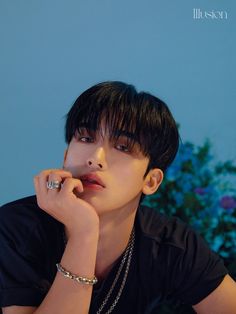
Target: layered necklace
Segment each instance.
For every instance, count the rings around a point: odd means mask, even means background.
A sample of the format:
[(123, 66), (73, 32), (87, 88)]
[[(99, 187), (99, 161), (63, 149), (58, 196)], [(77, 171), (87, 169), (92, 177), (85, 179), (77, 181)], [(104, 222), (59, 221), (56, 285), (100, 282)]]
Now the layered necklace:
[(120, 265), (117, 272), (112, 284), (107, 294), (99, 308), (96, 313), (97, 314), (101, 314), (104, 308), (107, 304), (115, 287), (116, 287), (118, 281), (121, 275), (123, 268), (124, 270), (123, 278), (116, 296), (106, 312), (103, 313), (105, 314), (109, 314), (113, 311), (119, 300), (125, 285), (129, 271), (130, 266), (133, 252), (134, 248), (135, 238), (135, 231), (134, 227), (133, 227), (129, 240), (128, 244), (123, 254), (123, 257), (120, 263)]
[[(123, 273), (123, 278), (116, 296), (106, 312), (104, 312), (104, 314), (108, 314), (112, 313), (120, 298), (126, 282), (130, 267), (133, 252), (134, 248), (135, 238), (135, 228), (133, 227), (129, 240), (129, 241), (125, 250), (115, 277), (109, 290), (107, 294), (96, 313), (97, 314), (101, 314), (104, 308), (107, 304), (117, 284), (119, 279), (121, 276), (122, 270), (124, 269)], [(65, 231), (63, 235), (64, 241), (65, 246), (67, 242)]]

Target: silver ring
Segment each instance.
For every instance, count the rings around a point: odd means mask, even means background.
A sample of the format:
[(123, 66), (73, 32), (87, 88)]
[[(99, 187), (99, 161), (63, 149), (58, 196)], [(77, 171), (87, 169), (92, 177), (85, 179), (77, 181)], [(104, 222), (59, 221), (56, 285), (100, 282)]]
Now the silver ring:
[(55, 190), (60, 188), (61, 187), (61, 183), (58, 181), (47, 181), (47, 189), (51, 190)]

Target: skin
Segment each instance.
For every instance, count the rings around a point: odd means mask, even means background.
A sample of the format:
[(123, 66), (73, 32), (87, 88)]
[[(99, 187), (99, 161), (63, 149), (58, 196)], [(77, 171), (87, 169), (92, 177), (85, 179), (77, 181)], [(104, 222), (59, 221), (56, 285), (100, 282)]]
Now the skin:
[[(76, 135), (72, 140), (65, 153), (63, 169), (52, 169), (44, 170), (34, 178), (37, 201), (40, 208), (64, 224), (68, 241), (60, 264), (73, 273), (82, 274), (90, 278), (95, 274), (100, 279), (105, 277), (117, 259), (123, 252), (127, 245), (133, 225), (136, 212), (141, 194), (152, 194), (157, 190), (163, 178), (163, 172), (159, 169), (153, 169), (144, 177), (149, 160), (139, 151), (139, 147), (135, 146), (131, 152), (126, 147), (127, 139), (123, 138), (116, 144), (110, 142), (104, 127), (101, 132), (90, 139), (86, 133), (79, 137)], [(86, 314), (89, 308), (92, 290), (91, 286), (78, 285), (57, 273), (56, 277), (47, 295), (39, 307), (10, 306), (3, 309), (4, 314), (27, 314), (31, 313), (40, 314), (49, 313), (54, 314), (75, 313)], [(79, 177), (91, 173), (97, 175), (104, 182), (105, 188), (94, 189), (83, 184)], [(47, 181), (56, 181), (63, 182), (61, 189), (53, 190), (48, 190), (46, 185)]]
[(194, 310), (198, 313), (203, 314), (236, 314), (236, 282), (228, 275), (226, 275), (224, 279), (220, 285), (210, 294), (200, 302), (197, 304), (193, 306)]
[[(99, 277), (105, 277), (116, 260), (126, 248), (133, 224), (140, 197), (142, 193), (147, 194), (152, 194), (157, 190), (163, 179), (163, 172), (159, 169), (153, 169), (144, 177), (149, 161), (140, 151), (138, 145), (135, 145), (131, 151), (127, 147), (127, 138), (122, 136), (116, 144), (109, 141), (109, 137), (104, 128), (101, 131), (93, 136), (89, 135), (85, 130), (81, 134), (76, 134), (70, 143), (65, 155), (64, 162), (64, 168), (71, 173), (74, 178), (79, 178), (85, 174), (92, 173), (97, 175), (105, 185), (105, 189), (96, 190), (86, 187), (78, 193), (79, 198), (93, 206), (99, 218), (99, 237), (96, 266), (96, 275)], [(118, 239), (115, 246), (112, 239)]]
[(76, 134), (71, 141), (65, 154), (64, 163), (64, 169), (70, 172), (74, 178), (79, 178), (85, 174), (91, 173), (95, 174), (103, 181), (105, 188), (98, 191), (90, 188), (84, 188), (83, 192), (80, 191), (79, 198), (85, 201), (93, 206), (102, 221), (107, 216), (116, 218), (122, 214), (126, 219), (127, 211), (133, 212), (137, 207), (142, 192), (149, 194), (154, 193), (157, 189), (161, 182), (163, 177), (163, 172), (159, 169), (152, 169), (144, 179), (144, 175), (148, 166), (149, 159), (143, 155), (140, 151), (138, 144), (130, 151), (127, 147), (127, 138), (122, 136), (117, 143), (111, 143), (107, 134), (102, 133), (91, 136), (84, 130), (82, 134)]
[[(104, 278), (110, 270), (116, 260), (126, 248), (133, 225), (136, 212), (141, 194), (152, 194), (157, 190), (163, 179), (163, 172), (159, 169), (153, 169), (144, 177), (149, 161), (140, 151), (137, 145), (132, 151), (127, 151), (125, 138), (121, 138), (119, 142), (115, 144), (109, 141), (109, 135), (102, 127), (102, 132), (91, 138), (85, 131), (80, 137), (77, 133), (69, 145), (65, 153), (63, 169), (51, 169), (41, 172), (34, 180), (38, 204), (45, 211), (65, 225), (68, 243), (61, 262), (63, 266), (75, 273), (81, 273), (91, 278), (95, 273), (98, 278)], [(79, 308), (81, 314), (87, 314), (90, 303), (92, 288), (79, 285), (74, 285), (68, 280), (57, 274), (54, 282), (48, 294), (43, 302), (38, 308), (13, 306), (2, 309), (4, 314), (12, 314), (77, 313)], [(220, 286), (198, 304), (193, 306), (197, 313), (204, 314), (236, 314), (236, 283), (227, 275)], [(99, 188), (87, 186), (80, 179), (82, 175), (94, 173), (103, 181), (105, 188)], [(49, 180), (64, 182), (60, 190), (48, 190), (45, 183)]]

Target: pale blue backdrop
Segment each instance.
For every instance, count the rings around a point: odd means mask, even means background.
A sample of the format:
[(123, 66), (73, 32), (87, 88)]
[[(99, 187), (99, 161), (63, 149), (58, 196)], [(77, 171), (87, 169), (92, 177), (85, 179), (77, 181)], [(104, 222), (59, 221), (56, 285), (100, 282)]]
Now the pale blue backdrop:
[[(180, 0), (63, 0), (0, 0), (0, 120), (1, 135), (0, 204), (34, 193), (32, 179), (41, 169), (61, 166), (65, 146), (63, 134), (64, 116), (75, 99), (82, 91), (95, 83), (105, 80), (122, 80), (136, 85), (138, 89), (150, 91), (166, 101), (169, 105), (181, 127), (181, 134), (183, 141), (190, 140), (197, 144), (201, 144), (207, 136), (214, 144), (214, 153), (217, 160), (236, 159), (236, 137), (235, 124), (236, 112), (235, 63), (236, 47), (235, 40), (236, 18), (236, 1), (206, 0), (202, 1)], [(203, 11), (227, 11), (227, 19), (195, 19), (192, 12), (197, 8)]]

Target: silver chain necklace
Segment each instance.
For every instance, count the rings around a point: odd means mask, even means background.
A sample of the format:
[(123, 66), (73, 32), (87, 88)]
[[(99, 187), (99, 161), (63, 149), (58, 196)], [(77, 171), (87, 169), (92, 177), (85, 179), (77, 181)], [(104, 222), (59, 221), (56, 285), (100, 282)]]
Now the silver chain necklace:
[[(110, 289), (107, 294), (101, 305), (96, 313), (96, 314), (100, 314), (103, 309), (107, 303), (114, 289), (119, 278), (126, 261), (127, 259), (126, 267), (124, 272), (124, 276), (119, 290), (116, 297), (111, 305), (108, 310), (103, 314), (110, 314), (113, 310), (117, 304), (119, 300), (125, 285), (127, 278), (129, 270), (133, 252), (135, 240), (135, 228), (133, 227), (129, 240), (128, 244), (123, 254), (124, 254), (114, 280), (112, 284)], [(64, 243), (66, 246), (67, 242), (66, 236), (64, 230), (63, 236)]]
[(126, 261), (127, 260), (126, 266), (123, 279), (119, 290), (116, 297), (113, 302), (109, 308), (104, 314), (110, 314), (113, 310), (117, 304), (119, 300), (125, 285), (127, 278), (130, 266), (133, 251), (134, 247), (135, 237), (135, 231), (134, 227), (133, 227), (128, 244), (125, 251), (118, 270), (110, 289), (107, 294), (96, 314), (100, 314), (104, 307), (107, 303), (112, 293), (119, 278)]

